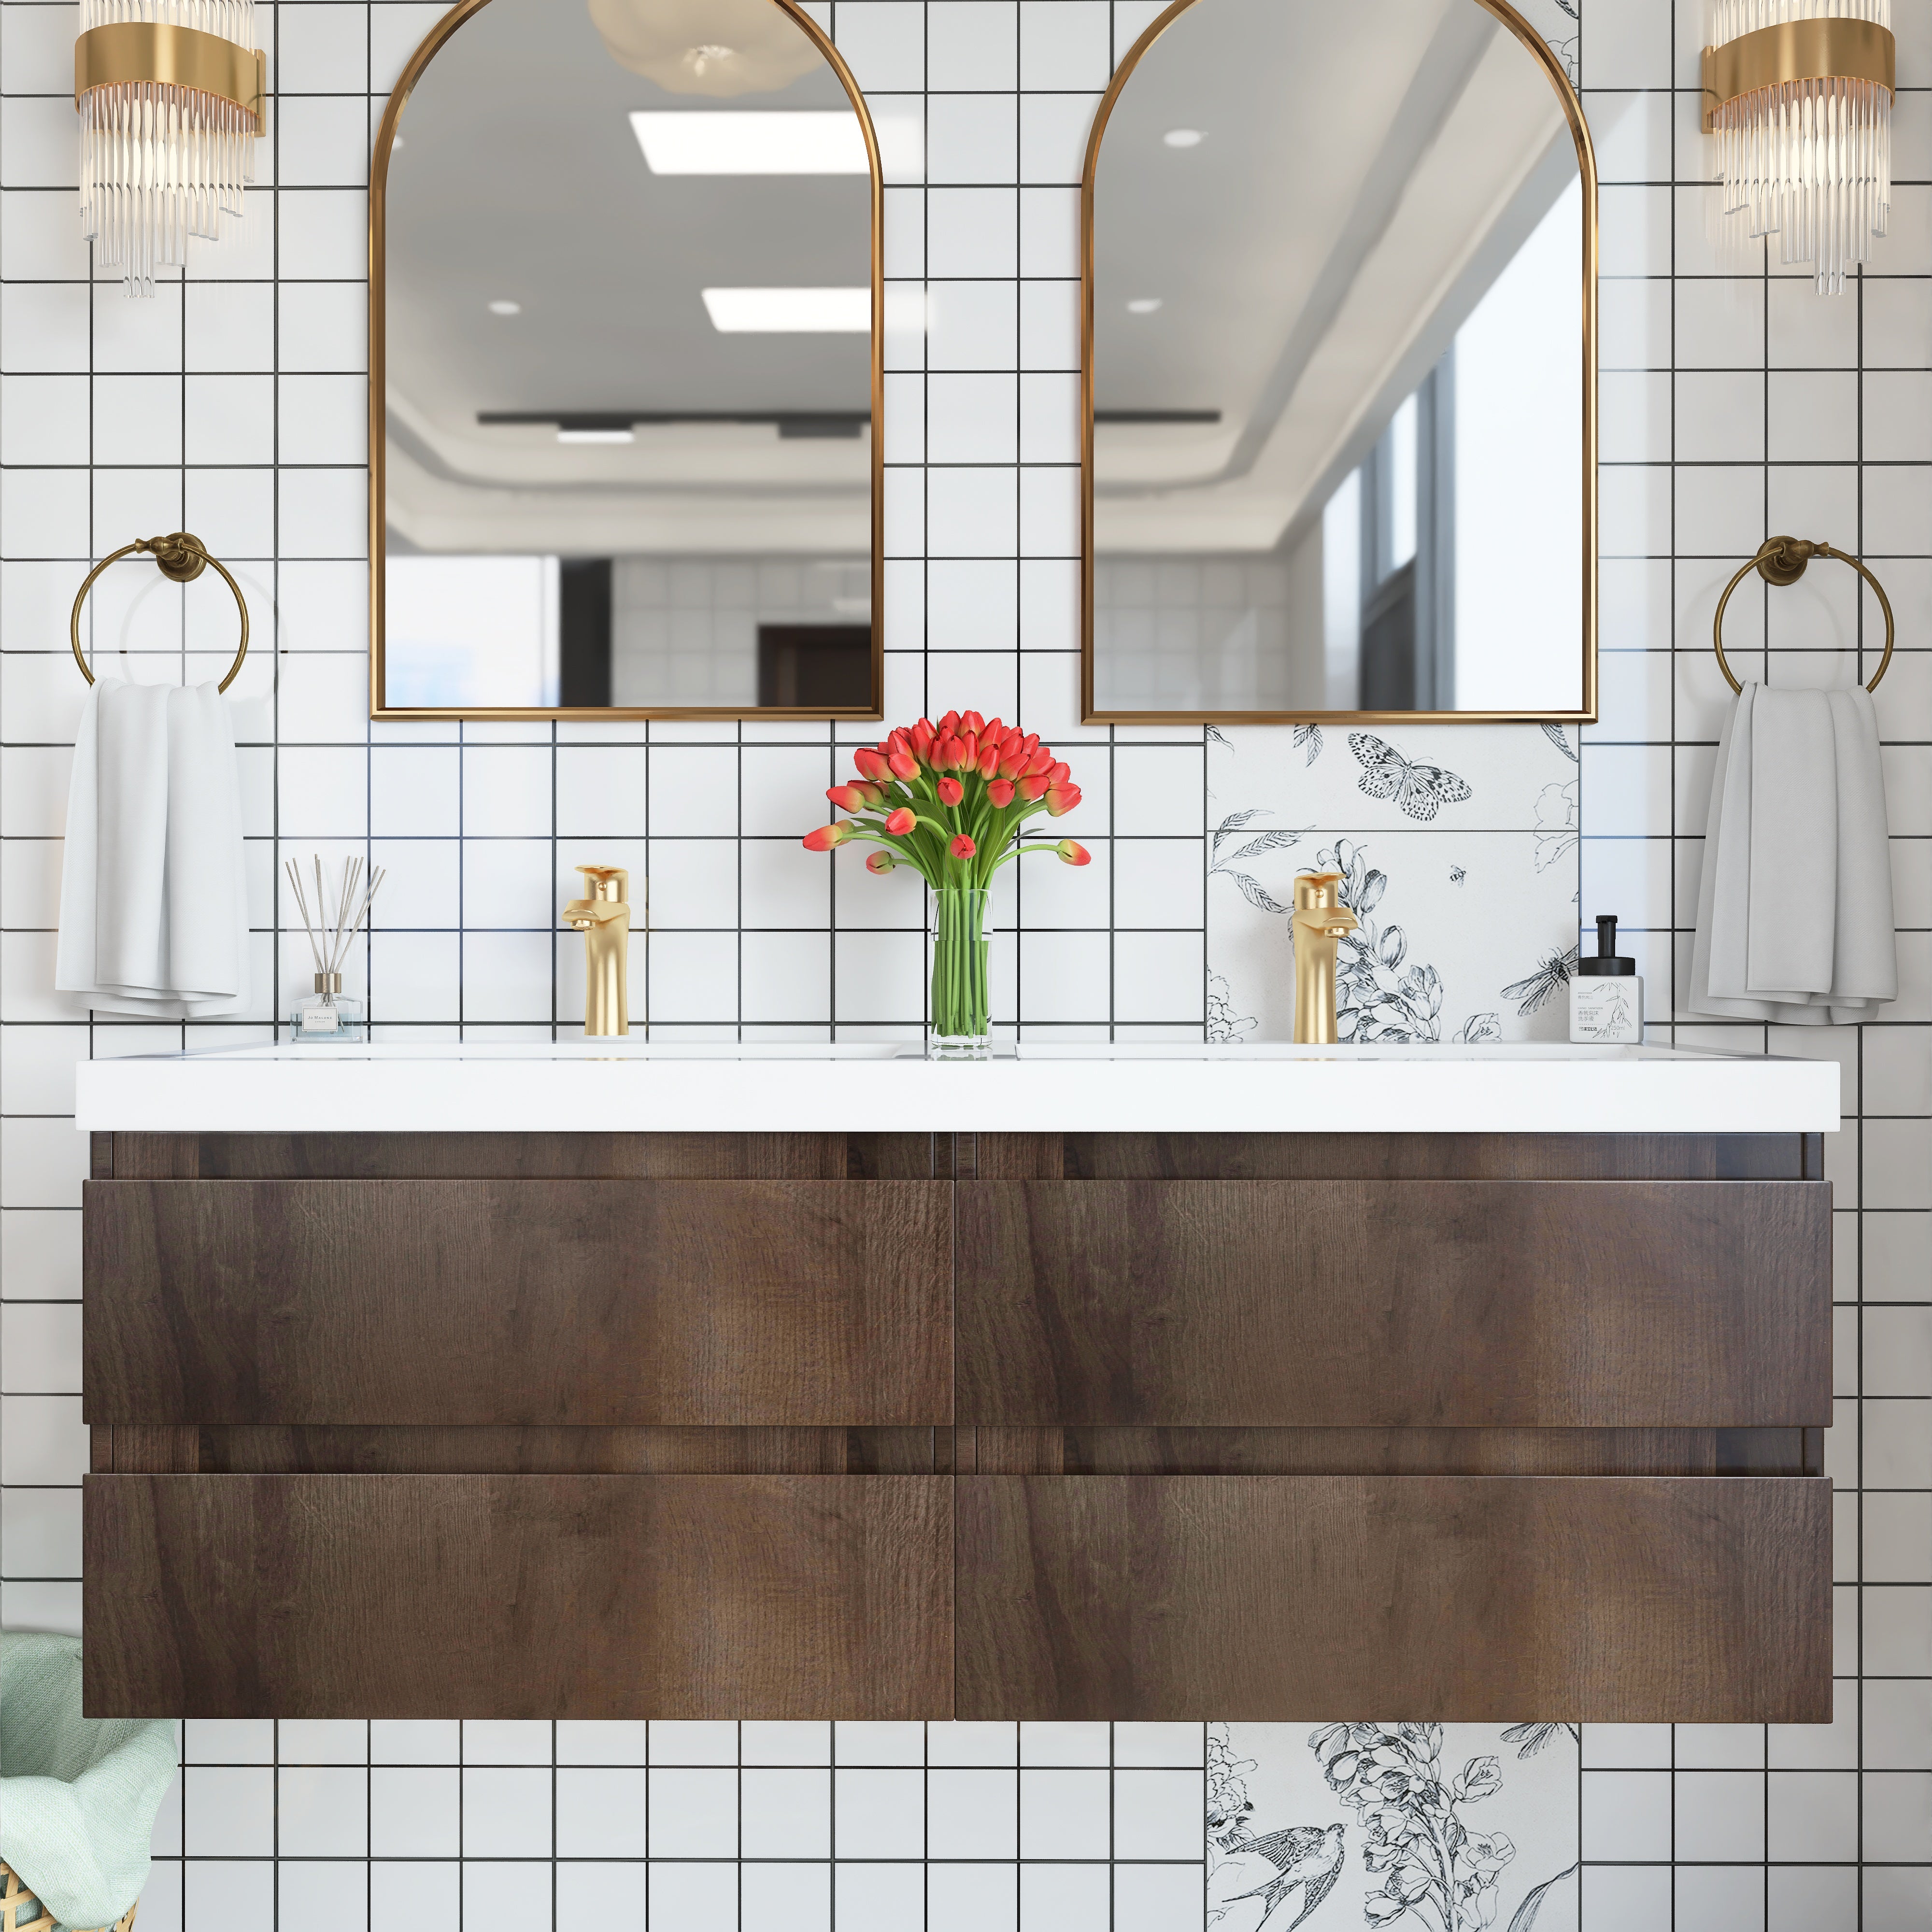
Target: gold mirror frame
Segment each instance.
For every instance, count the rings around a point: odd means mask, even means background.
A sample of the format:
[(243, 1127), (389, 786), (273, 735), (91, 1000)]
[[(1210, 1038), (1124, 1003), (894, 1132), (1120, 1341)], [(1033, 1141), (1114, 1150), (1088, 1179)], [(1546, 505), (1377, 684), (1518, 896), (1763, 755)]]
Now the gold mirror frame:
[(692, 720), (882, 719), (884, 716), (884, 382), (883, 176), (876, 130), (855, 77), (824, 31), (796, 0), (770, 0), (805, 33), (842, 83), (860, 122), (870, 165), (872, 333), (871, 399), (872, 705), (865, 708), (680, 706), (626, 707), (394, 706), (384, 705), (386, 470), (386, 203), (387, 174), (398, 122), (416, 86), (444, 44), (491, 0), (460, 0), (431, 28), (414, 51), (389, 97), (373, 149), (369, 189), (369, 512), (370, 716), (373, 720), (560, 720), (590, 722), (656, 718)]
[(1094, 242), (1095, 188), (1102, 140), (1115, 105), (1144, 53), (1178, 16), (1203, 0), (1173, 0), (1135, 43), (1115, 73), (1097, 111), (1087, 148), (1082, 185), (1082, 718), (1083, 724), (1136, 725), (1226, 724), (1530, 722), (1595, 723), (1598, 716), (1598, 416), (1597, 357), (1598, 242), (1598, 175), (1592, 142), (1576, 91), (1552, 50), (1508, 0), (1472, 0), (1502, 22), (1535, 56), (1558, 97), (1574, 140), (1583, 192), (1582, 302), (1582, 705), (1578, 710), (1402, 711), (1099, 711), (1095, 704)]

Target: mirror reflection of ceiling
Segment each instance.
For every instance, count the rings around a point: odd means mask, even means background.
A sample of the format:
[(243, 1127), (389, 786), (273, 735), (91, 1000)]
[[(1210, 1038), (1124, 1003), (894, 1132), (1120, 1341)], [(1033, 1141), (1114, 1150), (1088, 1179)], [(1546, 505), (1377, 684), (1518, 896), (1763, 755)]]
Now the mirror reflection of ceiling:
[[(872, 284), (871, 184), (858, 118), (838, 77), (794, 20), (766, 0), (492, 0), (459, 28), (428, 64), (402, 116), (386, 190), (387, 523), (393, 551), (572, 554), (865, 553), (870, 545), (872, 346), (868, 302), (854, 295)], [(653, 171), (634, 114), (811, 116), (823, 151), (828, 114), (850, 123), (836, 172), (732, 172)]]
[[(1098, 551), (1272, 550), (1320, 517), (1328, 497), (1370, 452), (1494, 282), (1579, 175), (1576, 151), (1558, 97), (1531, 50), (1471, 0), (1199, 0), (1148, 49), (1117, 101), (1101, 145), (1094, 198), (1094, 351)], [(1574, 332), (1550, 350), (1576, 362)]]

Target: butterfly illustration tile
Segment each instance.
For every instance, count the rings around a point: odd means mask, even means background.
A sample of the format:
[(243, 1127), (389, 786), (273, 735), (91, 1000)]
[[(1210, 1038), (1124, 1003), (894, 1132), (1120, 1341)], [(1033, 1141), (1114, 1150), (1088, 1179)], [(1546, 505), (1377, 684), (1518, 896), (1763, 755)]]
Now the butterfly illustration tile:
[(1229, 811), (1258, 805), (1278, 810), (1303, 824), (1402, 830), (1423, 828), (1490, 831), (1535, 826), (1538, 799), (1544, 786), (1569, 783), (1577, 777), (1576, 727), (1515, 725), (1434, 727), (1322, 725), (1279, 730), (1229, 727), (1210, 736), (1208, 767), (1210, 825)]

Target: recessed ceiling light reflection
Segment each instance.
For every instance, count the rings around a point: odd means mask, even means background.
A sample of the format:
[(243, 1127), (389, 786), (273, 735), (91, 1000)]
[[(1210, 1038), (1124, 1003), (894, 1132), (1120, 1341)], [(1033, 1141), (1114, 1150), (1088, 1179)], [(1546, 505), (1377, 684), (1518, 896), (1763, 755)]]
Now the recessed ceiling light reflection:
[(721, 332), (818, 333), (868, 333), (872, 326), (872, 291), (862, 287), (750, 288), (705, 288), (701, 293), (714, 328)]
[(870, 161), (859, 119), (850, 110), (729, 111), (634, 111), (628, 117), (650, 170), (656, 176), (869, 175)]
[(1196, 129), (1181, 128), (1167, 130), (1162, 137), (1164, 144), (1172, 148), (1186, 149), (1199, 146), (1205, 138), (1204, 132)]
[(1126, 304), (1130, 313), (1137, 315), (1149, 315), (1158, 311), (1162, 305), (1162, 299), (1159, 298), (1141, 298), (1131, 299)]
[(627, 428), (559, 428), (556, 434), (558, 443), (566, 445), (600, 445), (617, 446), (634, 444), (634, 431)]
[(513, 299), (493, 299), (487, 304), (489, 312), (494, 315), (502, 316), (512, 316), (522, 313), (522, 304)]

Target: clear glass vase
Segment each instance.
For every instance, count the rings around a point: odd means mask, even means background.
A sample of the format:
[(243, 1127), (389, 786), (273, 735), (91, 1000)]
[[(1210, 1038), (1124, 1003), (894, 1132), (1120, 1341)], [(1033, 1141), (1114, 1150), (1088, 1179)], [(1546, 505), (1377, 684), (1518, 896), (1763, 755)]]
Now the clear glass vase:
[(988, 994), (988, 944), (984, 929), (990, 894), (986, 890), (949, 886), (938, 889), (931, 895), (932, 977), (927, 1048), (928, 1058), (948, 1060), (983, 1060), (991, 1058), (992, 1045)]

